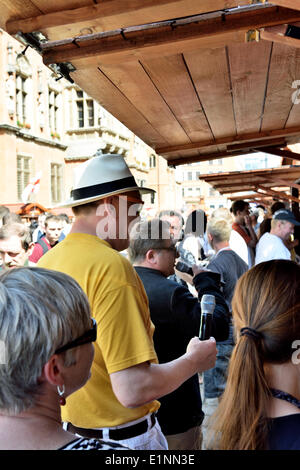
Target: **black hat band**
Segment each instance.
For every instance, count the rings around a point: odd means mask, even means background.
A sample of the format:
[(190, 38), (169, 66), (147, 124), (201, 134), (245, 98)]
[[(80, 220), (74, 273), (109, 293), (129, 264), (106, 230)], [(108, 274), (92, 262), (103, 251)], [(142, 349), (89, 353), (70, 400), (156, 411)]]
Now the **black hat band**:
[(138, 188), (138, 187), (133, 176), (129, 177), (118, 180), (112, 182), (102, 183), (95, 185), (90, 186), (76, 189), (73, 189), (70, 194), (71, 198), (75, 201), (108, 194), (114, 192), (124, 189), (134, 187)]

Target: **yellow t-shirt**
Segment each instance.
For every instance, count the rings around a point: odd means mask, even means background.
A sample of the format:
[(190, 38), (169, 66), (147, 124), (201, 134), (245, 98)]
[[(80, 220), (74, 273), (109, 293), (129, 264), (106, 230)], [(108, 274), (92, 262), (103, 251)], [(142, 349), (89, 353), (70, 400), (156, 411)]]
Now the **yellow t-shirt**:
[(128, 260), (111, 247), (107, 242), (100, 239), (96, 236), (78, 233), (71, 233), (65, 239), (45, 254), (38, 262), (38, 266), (64, 272), (76, 279), (86, 293), (90, 302), (92, 313), (98, 324), (97, 339), (95, 346), (95, 356), (91, 372), (91, 378), (85, 386), (67, 398), (67, 404), (62, 409), (62, 418), (78, 427), (95, 428), (117, 426), (140, 418), (158, 409), (160, 405), (158, 400), (134, 409), (125, 408), (116, 398), (112, 389), (109, 374), (147, 361), (158, 363), (152, 340), (154, 327), (150, 319), (148, 300), (142, 282)]

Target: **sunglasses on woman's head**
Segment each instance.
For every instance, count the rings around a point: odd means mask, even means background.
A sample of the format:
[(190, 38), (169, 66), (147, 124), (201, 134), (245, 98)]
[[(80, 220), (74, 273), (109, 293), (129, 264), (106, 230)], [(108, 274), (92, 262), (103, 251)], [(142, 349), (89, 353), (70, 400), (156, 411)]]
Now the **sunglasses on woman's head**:
[(97, 324), (95, 319), (91, 319), (92, 323), (92, 327), (88, 330), (82, 335), (76, 339), (59, 348), (55, 351), (55, 354), (59, 354), (67, 350), (92, 342), (96, 341), (97, 337)]

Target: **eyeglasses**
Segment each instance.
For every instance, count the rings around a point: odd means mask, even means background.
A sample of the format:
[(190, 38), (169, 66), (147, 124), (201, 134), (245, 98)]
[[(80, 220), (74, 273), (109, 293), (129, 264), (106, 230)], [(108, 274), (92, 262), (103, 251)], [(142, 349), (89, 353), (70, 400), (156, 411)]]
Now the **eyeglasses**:
[(82, 335), (76, 339), (59, 348), (55, 351), (55, 354), (59, 354), (67, 350), (92, 342), (96, 341), (97, 337), (97, 324), (95, 319), (91, 319), (92, 323), (92, 327), (88, 330)]

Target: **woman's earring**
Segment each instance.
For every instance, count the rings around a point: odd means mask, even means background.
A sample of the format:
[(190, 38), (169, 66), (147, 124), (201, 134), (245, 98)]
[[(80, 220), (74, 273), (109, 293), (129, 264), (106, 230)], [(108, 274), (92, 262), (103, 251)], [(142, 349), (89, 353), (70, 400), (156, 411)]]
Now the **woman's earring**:
[(59, 400), (60, 405), (63, 406), (66, 404), (66, 400), (64, 396), (63, 396), (65, 392), (65, 387), (63, 383), (62, 387), (62, 391), (60, 388), (60, 386), (57, 386), (57, 391), (60, 397)]

